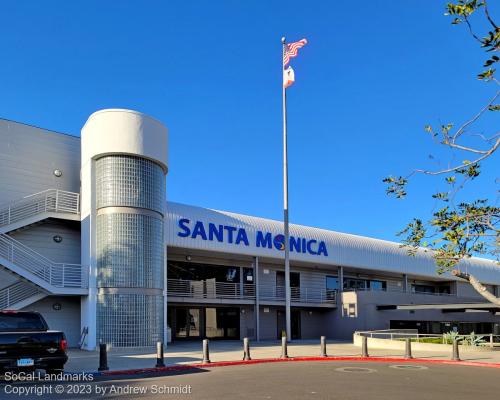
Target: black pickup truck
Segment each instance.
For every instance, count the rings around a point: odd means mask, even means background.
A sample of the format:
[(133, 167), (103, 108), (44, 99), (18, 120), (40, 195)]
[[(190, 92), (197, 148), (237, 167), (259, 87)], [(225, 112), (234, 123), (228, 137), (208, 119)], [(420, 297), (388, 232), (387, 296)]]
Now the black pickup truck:
[(45, 369), (47, 373), (54, 373), (61, 372), (68, 359), (66, 352), (67, 342), (63, 332), (49, 330), (47, 323), (44, 319), (38, 312), (10, 311), (0, 311), (0, 372), (7, 370), (34, 369)]

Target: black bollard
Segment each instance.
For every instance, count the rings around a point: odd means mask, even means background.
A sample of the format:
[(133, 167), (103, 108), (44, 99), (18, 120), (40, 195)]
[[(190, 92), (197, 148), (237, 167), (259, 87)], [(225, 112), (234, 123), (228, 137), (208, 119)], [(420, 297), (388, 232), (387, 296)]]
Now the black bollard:
[(323, 357), (327, 357), (326, 346), (326, 338), (325, 336), (321, 336), (320, 341), (320, 356)]
[(243, 360), (251, 360), (249, 343), (249, 339), (248, 338), (244, 338), (243, 340), (243, 344), (244, 350)]
[(410, 338), (406, 338), (405, 341), (405, 354), (404, 358), (407, 359), (411, 359), (413, 358), (412, 354), (411, 345), (411, 340)]
[(452, 360), (455, 361), (460, 361), (459, 352), (458, 340), (457, 339), (453, 339), (453, 343), (452, 348), (453, 346), (452, 355)]
[(203, 359), (202, 363), (207, 364), (205, 363), (210, 363), (209, 350), (209, 343), (208, 339), (204, 339), (203, 342)]
[(99, 364), (98, 371), (105, 371), (109, 370), (107, 358), (107, 348), (106, 344), (101, 343), (99, 346)]
[(287, 338), (286, 336), (282, 336), (282, 349), (281, 358), (288, 358), (287, 345)]
[(157, 349), (157, 355), (156, 368), (163, 367), (165, 367), (164, 358), (164, 350), (163, 343), (161, 342), (157, 342), (156, 351)]
[(369, 357), (368, 350), (367, 339), (369, 339), (365, 336), (362, 336), (362, 357), (366, 357), (367, 358)]

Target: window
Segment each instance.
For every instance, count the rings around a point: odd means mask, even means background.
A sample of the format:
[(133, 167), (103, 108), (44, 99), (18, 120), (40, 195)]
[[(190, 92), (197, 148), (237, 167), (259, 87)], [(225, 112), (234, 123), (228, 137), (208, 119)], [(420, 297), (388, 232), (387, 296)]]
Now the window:
[(326, 276), (326, 289), (329, 290), (339, 290), (338, 277), (332, 276)]
[(243, 268), (243, 283), (247, 284), (251, 284), (254, 283), (254, 279), (253, 270), (252, 268)]
[(362, 279), (346, 278), (345, 277), (343, 286), (345, 290), (365, 290), (367, 282)]
[[(300, 288), (300, 273), (296, 272), (290, 272), (290, 287), (293, 288)], [(282, 271), (277, 271), (276, 274), (276, 286), (278, 287), (283, 286), (284, 288), (285, 284), (285, 273)]]
[(385, 291), (387, 287), (387, 283), (384, 281), (375, 280), (372, 280), (368, 281), (368, 286), (370, 290), (377, 291)]
[(412, 287), (412, 292), (417, 293), (431, 293), (431, 294), (435, 293), (435, 286), (417, 284), (413, 284)]
[[(240, 281), (240, 267), (231, 267), (207, 264), (201, 264), (179, 261), (172, 261), (167, 261), (168, 269), (168, 279), (194, 280), (198, 281), (215, 279), (216, 282), (239, 283)], [(246, 276), (253, 276), (253, 270), (250, 269), (250, 272), (247, 271)], [(253, 283), (253, 280), (247, 280), (243, 283)]]

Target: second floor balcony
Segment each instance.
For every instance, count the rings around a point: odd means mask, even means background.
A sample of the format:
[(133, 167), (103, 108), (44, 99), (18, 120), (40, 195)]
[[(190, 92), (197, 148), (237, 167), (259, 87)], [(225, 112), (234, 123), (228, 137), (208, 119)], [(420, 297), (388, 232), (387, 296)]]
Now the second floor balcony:
[[(190, 299), (194, 302), (198, 301), (207, 302), (211, 300), (231, 300), (235, 302), (254, 303), (256, 299), (257, 292), (259, 293), (259, 301), (263, 304), (280, 304), (285, 302), (285, 287), (273, 285), (260, 285), (257, 291), (255, 284), (250, 284), (217, 282), (214, 280), (194, 280), (168, 279), (167, 284), (167, 295), (169, 299), (177, 298)], [(291, 302), (297, 304), (302, 304), (336, 306), (337, 294), (336, 290), (291, 287)]]

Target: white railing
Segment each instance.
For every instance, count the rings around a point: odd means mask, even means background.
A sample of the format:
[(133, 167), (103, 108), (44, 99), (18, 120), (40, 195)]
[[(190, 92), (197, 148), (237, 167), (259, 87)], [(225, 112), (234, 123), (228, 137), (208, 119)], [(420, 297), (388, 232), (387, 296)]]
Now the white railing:
[(67, 264), (55, 263), (6, 234), (0, 234), (0, 256), (15, 265), (33, 274), (47, 283), (55, 287), (74, 288), (83, 288), (87, 287), (87, 274), (85, 269), (81, 265), (75, 264)]
[(80, 210), (80, 194), (76, 193), (54, 189), (50, 189), (22, 198), (0, 208), (0, 227), (12, 224), (41, 213), (52, 212), (79, 214)]
[[(167, 284), (167, 295), (174, 297), (184, 297), (196, 299), (233, 299), (254, 300), (256, 294), (255, 285), (251, 284), (229, 283), (217, 282), (210, 280), (192, 280), (168, 279)], [(291, 288), (291, 298), (292, 302), (309, 303), (321, 303), (336, 304), (336, 290), (320, 290), (308, 288)], [(266, 286), (259, 286), (260, 299), (270, 301), (285, 301), (285, 287), (272, 285)]]
[[(318, 303), (335, 304), (337, 297), (337, 291), (330, 289), (318, 289), (303, 287), (291, 287), (291, 301), (298, 303)], [(259, 287), (260, 300), (277, 301), (285, 301), (285, 286), (265, 285)]]
[[(451, 344), (451, 336), (447, 336), (447, 334), (425, 334), (419, 333), (417, 329), (388, 329), (386, 330), (360, 331), (354, 331), (354, 336), (366, 336), (364, 337), (392, 340), (402, 340), (408, 338), (418, 343)], [(486, 346), (495, 347), (497, 343), (500, 343), (500, 335), (491, 333), (481, 334), (457, 334), (456, 339), (460, 342), (465, 343), (472, 338), (477, 337), (481, 337), (483, 342), (479, 345)]]
[(203, 281), (174, 279), (167, 279), (167, 295), (170, 296), (195, 298), (206, 299), (239, 299), (250, 300), (255, 299), (255, 286), (251, 284), (217, 282), (210, 280)]
[(20, 281), (0, 290), (0, 309), (6, 309), (11, 306), (17, 303), (37, 294), (42, 293), (42, 291), (35, 286), (22, 281)]
[(436, 296), (455, 297), (459, 296), (456, 294), (432, 292), (428, 292), (412, 290), (407, 292), (403, 289), (397, 288), (376, 288), (378, 289), (372, 288), (345, 288), (343, 292), (383, 292), (407, 294), (428, 295)]

